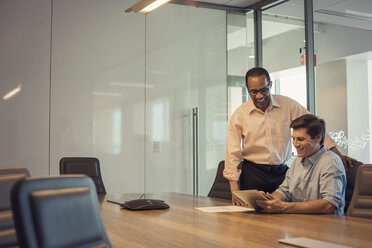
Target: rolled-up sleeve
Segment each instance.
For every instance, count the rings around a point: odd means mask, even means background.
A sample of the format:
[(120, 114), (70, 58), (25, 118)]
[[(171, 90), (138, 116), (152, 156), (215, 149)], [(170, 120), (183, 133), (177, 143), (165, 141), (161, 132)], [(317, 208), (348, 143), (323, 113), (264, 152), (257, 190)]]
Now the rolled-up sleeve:
[(336, 208), (338, 214), (343, 214), (343, 209), (345, 204), (344, 200), (344, 196), (346, 185), (346, 176), (344, 167), (340, 158), (336, 155), (328, 160), (324, 165), (321, 176), (320, 183), (320, 195), (321, 199), (324, 199), (328, 201)]
[(241, 142), (242, 138), (242, 132), (241, 121), (238, 120), (236, 116), (233, 115), (229, 121), (227, 132), (226, 143), (225, 164), (225, 168), (223, 173), (224, 177), (230, 180), (238, 181), (241, 171), (238, 170), (238, 166), (242, 160)]

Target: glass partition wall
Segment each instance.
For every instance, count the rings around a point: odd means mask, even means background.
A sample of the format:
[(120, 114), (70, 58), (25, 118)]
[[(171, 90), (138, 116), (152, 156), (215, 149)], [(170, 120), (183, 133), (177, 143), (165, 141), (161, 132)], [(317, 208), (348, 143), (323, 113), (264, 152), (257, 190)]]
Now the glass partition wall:
[(235, 110), (244, 102), (248, 101), (249, 95), (246, 86), (245, 79), (245, 75), (248, 69), (254, 67), (255, 56), (254, 43), (253, 11), (251, 11), (246, 14), (227, 13), (227, 57), (228, 55), (227, 64), (227, 76), (228, 110), (228, 117), (230, 117)]
[(218, 163), (224, 159), (225, 137), (227, 127), (226, 100), (226, 11), (169, 4), (164, 6), (146, 17), (146, 84), (152, 86), (147, 88), (145, 97), (146, 105), (146, 188), (146, 192), (167, 192), (172, 191), (207, 195), (214, 180)]
[[(335, 3), (314, 0), (313, 18), (315, 65), (315, 113), (326, 121), (328, 131), (335, 140), (340, 151), (364, 163), (371, 163), (372, 149), (370, 142), (370, 132), (372, 124), (371, 83), (371, 56), (372, 20), (371, 16), (372, 2), (368, 3), (361, 1), (354, 2), (346, 1)], [(306, 78), (306, 66), (304, 1), (298, 0), (290, 0), (272, 7), (264, 8), (261, 13), (262, 19), (262, 42), (263, 66), (270, 72), (273, 82), (272, 93), (289, 96), (304, 106), (308, 105)], [(239, 36), (235, 33), (229, 31), (236, 27), (229, 27), (239, 19), (232, 14), (228, 14), (228, 90), (229, 116), (240, 104), (248, 99), (243, 78), (245, 71), (237, 72), (238, 65), (248, 65), (246, 69), (252, 67), (249, 58), (255, 55), (247, 50), (253, 40), (248, 37), (249, 33), (253, 34), (253, 30), (247, 33), (247, 38), (240, 38), (240, 42), (246, 42), (248, 45), (246, 50), (241, 48), (238, 56), (234, 53), (236, 49), (229, 50), (229, 47), (237, 44), (232, 38)], [(244, 32), (254, 25), (252, 18), (239, 18), (246, 21)]]
[[(370, 97), (372, 72), (370, 65), (372, 46), (370, 41), (372, 37), (372, 20), (371, 16), (372, 2), (356, 1), (358, 2), (346, 1), (331, 4), (324, 1), (314, 1), (313, 15), (315, 66), (315, 97), (316, 109), (315, 113), (326, 121), (328, 131), (335, 140), (339, 149), (342, 153), (365, 163), (371, 163), (372, 148), (370, 142), (371, 119), (372, 114)], [(286, 95), (296, 100), (304, 106), (307, 106), (306, 88), (305, 51), (304, 16), (304, 1), (290, 0), (262, 12), (263, 52), (263, 64), (270, 72), (275, 83), (273, 89), (276, 94)]]
[[(197, 180), (200, 195), (207, 194), (215, 175), (218, 162), (224, 158), (226, 126), (228, 117), (240, 104), (248, 99), (244, 79), (245, 71), (254, 65), (253, 22), (252, 14), (241, 15), (219, 10), (169, 4), (146, 16), (139, 14), (125, 14), (121, 12), (136, 1), (106, 0), (19, 0), (1, 2), (0, 18), (13, 22), (1, 21), (0, 29), (5, 33), (0, 40), (4, 53), (0, 59), (4, 62), (0, 70), (2, 101), (0, 109), (3, 119), (1, 126), (1, 164), (27, 166), (35, 176), (59, 173), (59, 160), (66, 156), (92, 156), (100, 158), (104, 182), (109, 193), (172, 191), (194, 193)], [(372, 122), (371, 80), (372, 68), (371, 1), (314, 1), (314, 28), (316, 61), (316, 113), (324, 118), (341, 151), (365, 163), (371, 163), (370, 133)], [(263, 65), (268, 68), (275, 81), (273, 92), (288, 95), (305, 105), (304, 96), (306, 92), (303, 59), (304, 33), (302, 22), (304, 0), (291, 0), (262, 11), (263, 33)], [(6, 94), (14, 89), (19, 91), (7, 100)], [(193, 173), (198, 161), (198, 177)]]
[(58, 165), (60, 158), (68, 156), (93, 156), (99, 158), (104, 182), (109, 193), (138, 192), (174, 192), (207, 194), (214, 180), (218, 163), (224, 159), (226, 125), (227, 121), (226, 84), (226, 11), (171, 4), (167, 4), (158, 10), (146, 16), (139, 14), (123, 14), (126, 5), (121, 1), (77, 0), (72, 1), (54, 0), (53, 9), (52, 44), (50, 151), (51, 174), (59, 174)]

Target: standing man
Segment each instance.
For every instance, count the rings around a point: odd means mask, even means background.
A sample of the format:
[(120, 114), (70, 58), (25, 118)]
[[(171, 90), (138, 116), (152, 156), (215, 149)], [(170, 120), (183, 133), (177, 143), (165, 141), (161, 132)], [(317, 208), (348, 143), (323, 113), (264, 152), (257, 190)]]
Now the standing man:
[(269, 200), (258, 200), (257, 204), (263, 208), (266, 212), (273, 213), (329, 213), (333, 214), (344, 215), (345, 198), (346, 178), (345, 170), (340, 157), (332, 152), (326, 150), (323, 145), (325, 134), (325, 121), (307, 113), (291, 122), (293, 144), (297, 152), (298, 156), (293, 162), (291, 167), (288, 171), (284, 181), (275, 192), (271, 194), (267, 193)]
[[(224, 176), (229, 180), (231, 191), (239, 190), (238, 181), (240, 177), (240, 189), (255, 189), (272, 193), (283, 181), (288, 167), (284, 164), (291, 156), (291, 134), (290, 125), (291, 121), (305, 114), (309, 114), (308, 110), (292, 99), (281, 95), (271, 95), (270, 91), (272, 84), (269, 74), (266, 69), (260, 67), (256, 67), (249, 70), (246, 74), (245, 80), (251, 99), (244, 103), (234, 112), (229, 121), (227, 133), (225, 163)], [(334, 141), (326, 134), (324, 146), (339, 155), (343, 161), (345, 168), (348, 162), (350, 158), (341, 155), (337, 149)], [(237, 205), (244, 205), (242, 201), (233, 195), (232, 202)], [(241, 164), (241, 168), (237, 167)]]

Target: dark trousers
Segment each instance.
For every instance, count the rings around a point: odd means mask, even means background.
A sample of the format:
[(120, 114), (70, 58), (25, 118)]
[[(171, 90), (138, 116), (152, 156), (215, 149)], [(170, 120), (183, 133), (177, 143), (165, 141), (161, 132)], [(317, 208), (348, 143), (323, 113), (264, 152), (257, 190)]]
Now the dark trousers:
[(266, 192), (272, 192), (276, 190), (285, 178), (285, 174), (288, 169), (287, 165), (283, 164), (279, 165), (269, 165), (257, 164), (247, 160), (243, 160), (242, 163), (242, 172), (240, 178), (240, 189), (242, 190), (255, 189)]

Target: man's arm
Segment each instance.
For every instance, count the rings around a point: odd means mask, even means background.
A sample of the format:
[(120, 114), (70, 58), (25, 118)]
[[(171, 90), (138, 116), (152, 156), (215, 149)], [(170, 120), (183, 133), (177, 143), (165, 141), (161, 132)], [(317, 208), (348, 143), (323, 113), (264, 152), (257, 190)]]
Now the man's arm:
[(328, 201), (324, 199), (313, 200), (304, 202), (283, 202), (282, 200), (273, 198), (273, 200), (257, 200), (257, 204), (264, 209), (265, 212), (272, 213), (313, 213), (334, 214), (336, 208)]
[[(242, 137), (242, 130), (241, 125), (237, 119), (236, 121), (234, 115), (230, 118), (227, 132), (226, 143), (225, 164), (225, 168), (223, 173), (224, 177), (229, 180), (231, 192), (236, 190), (240, 190), (238, 184), (240, 173), (238, 169), (238, 165), (239, 165), (242, 159), (241, 143)], [(232, 196), (232, 203), (235, 205), (245, 205), (242, 201), (233, 195)]]

